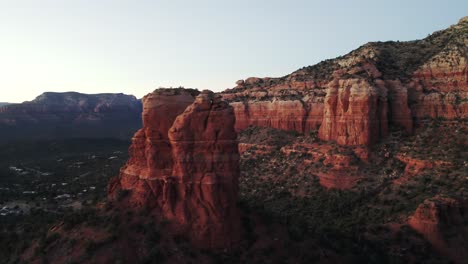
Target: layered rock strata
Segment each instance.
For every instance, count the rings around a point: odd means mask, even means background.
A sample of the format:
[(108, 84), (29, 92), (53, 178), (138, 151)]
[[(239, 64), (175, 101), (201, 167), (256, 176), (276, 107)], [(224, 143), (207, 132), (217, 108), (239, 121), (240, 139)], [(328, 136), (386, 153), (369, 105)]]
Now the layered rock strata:
[(159, 89), (143, 98), (143, 127), (135, 134), (130, 150), (130, 159), (121, 170), (120, 176), (109, 184), (109, 195), (115, 199), (119, 192), (129, 192), (127, 200), (132, 207), (145, 207), (156, 213), (162, 218), (168, 220), (174, 232), (188, 236), (195, 246), (203, 248), (223, 248), (233, 246), (240, 238), (239, 215), (236, 207), (239, 171), (239, 159), (237, 137), (234, 127), (235, 119), (233, 108), (212, 92), (206, 91), (199, 94), (197, 90), (179, 89)]
[(366, 44), (344, 56), (301, 69), (281, 78), (250, 78), (238, 81), (236, 87), (222, 92), (222, 96), (234, 107), (237, 121), (235, 128), (239, 131), (251, 126), (261, 126), (304, 133), (319, 129), (319, 137), (324, 140), (332, 140), (341, 145), (370, 145), (386, 137), (391, 127), (403, 130), (410, 134), (427, 119), (464, 120), (468, 117), (468, 49), (468, 18), (464, 17), (459, 23), (441, 31), (436, 32), (422, 40), (403, 42), (374, 42)]

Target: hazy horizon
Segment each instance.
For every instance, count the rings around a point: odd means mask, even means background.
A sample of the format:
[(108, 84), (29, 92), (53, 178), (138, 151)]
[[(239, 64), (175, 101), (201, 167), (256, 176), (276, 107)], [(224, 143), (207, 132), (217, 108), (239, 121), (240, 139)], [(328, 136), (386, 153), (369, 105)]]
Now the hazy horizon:
[(437, 1), (395, 1), (383, 3), (367, 0), (349, 2), (339, 1), (244, 1), (227, 2), (215, 1), (98, 1), (7, 1), (0, 0), (0, 72), (1, 102), (17, 103), (31, 100), (43, 92), (122, 93), (134, 95), (138, 98), (161, 86), (176, 87), (180, 86), (218, 91), (233, 87), (237, 80), (253, 76), (263, 77), (268, 76), (277, 77), (286, 75), (304, 66), (312, 65), (321, 61), (343, 55), (370, 41), (404, 41), (424, 38), (431, 33), (457, 23), (468, 9), (468, 2), (455, 0), (449, 3)]

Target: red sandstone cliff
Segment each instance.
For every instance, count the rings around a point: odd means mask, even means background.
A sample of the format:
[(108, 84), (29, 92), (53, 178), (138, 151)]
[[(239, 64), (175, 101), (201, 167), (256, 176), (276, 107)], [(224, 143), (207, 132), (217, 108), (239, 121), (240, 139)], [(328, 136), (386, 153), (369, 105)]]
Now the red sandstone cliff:
[(468, 18), (465, 17), (448, 29), (436, 32), (422, 40), (403, 42), (375, 42), (369, 43), (344, 56), (301, 69), (289, 75), (279, 78), (250, 78), (238, 81), (235, 88), (224, 91), (222, 95), (234, 108), (236, 116), (236, 130), (242, 130), (251, 125), (306, 132), (319, 129), (319, 138), (326, 140), (332, 140), (342, 145), (370, 145), (387, 136), (390, 126), (413, 134), (414, 127), (422, 124), (425, 118), (463, 119), (468, 117), (468, 52), (466, 48), (468, 41)]
[(239, 170), (239, 159), (237, 137), (234, 127), (235, 119), (233, 109), (218, 96), (206, 90), (197, 96), (198, 91), (183, 89), (159, 89), (143, 98), (143, 127), (135, 134), (130, 150), (130, 160), (121, 170), (120, 177), (109, 184), (109, 195), (114, 198), (123, 190), (130, 191), (127, 200), (131, 207), (146, 207), (171, 223), (171, 228), (177, 233), (187, 235), (196, 247), (209, 248), (230, 247), (240, 239), (239, 213), (236, 208)]
[(236, 116), (236, 130), (242, 130), (250, 126), (257, 126), (270, 127), (285, 130), (292, 130), (300, 132), (304, 132), (314, 130), (318, 128), (322, 120), (323, 112), (323, 104), (325, 92), (321, 85), (313, 82), (304, 82), (288, 81), (284, 82), (280, 79), (275, 78), (255, 79), (250, 78), (245, 81), (243, 81), (235, 88), (222, 93), (223, 99), (227, 100), (234, 108)]

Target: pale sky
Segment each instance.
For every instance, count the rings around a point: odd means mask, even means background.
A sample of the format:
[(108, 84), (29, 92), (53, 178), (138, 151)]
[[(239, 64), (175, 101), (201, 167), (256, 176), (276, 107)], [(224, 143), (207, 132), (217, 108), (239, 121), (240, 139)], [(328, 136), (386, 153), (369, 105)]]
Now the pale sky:
[(181, 86), (218, 91), (234, 86), (236, 80), (254, 76), (283, 76), (301, 67), (314, 64), (322, 60), (342, 55), (369, 41), (408, 40), (423, 38), (434, 31), (446, 28), (468, 14), (468, 0), (456, 0), (405, 0), (382, 1), (376, 0), (329, 0), (325, 1), (311, 0), (238, 0), (234, 1), (212, 0), (152, 0), (0, 0), (0, 102), (20, 102), (32, 99), (46, 91), (75, 91), (87, 93), (120, 92), (140, 97), (160, 86)]

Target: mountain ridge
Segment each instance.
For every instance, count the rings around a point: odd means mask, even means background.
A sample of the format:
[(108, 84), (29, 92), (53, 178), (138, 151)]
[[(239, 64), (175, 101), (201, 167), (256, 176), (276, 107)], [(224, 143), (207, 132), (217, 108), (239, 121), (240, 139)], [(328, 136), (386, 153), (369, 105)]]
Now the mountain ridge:
[(141, 124), (140, 114), (142, 109), (141, 101), (132, 95), (104, 93), (100, 94), (86, 94), (75, 92), (56, 93), (52, 92), (45, 92), (33, 100), (17, 104), (6, 105), (0, 107), (0, 142), (6, 142), (11, 140), (65, 138), (77, 137), (100, 138), (104, 137), (130, 139), (131, 135)]
[(279, 78), (266, 78), (251, 77), (236, 82), (237, 86), (220, 93), (234, 107), (237, 121), (236, 128), (239, 132), (251, 125), (269, 127), (286, 130), (293, 130), (301, 133), (319, 130), (319, 137), (324, 140), (332, 140), (342, 145), (372, 145), (387, 135), (390, 127), (401, 127), (411, 134), (426, 118), (466, 119), (468, 115), (467, 93), (468, 89), (468, 18), (461, 18), (459, 23), (446, 29), (435, 32), (424, 39), (404, 42), (370, 42), (345, 55), (305, 67)]

